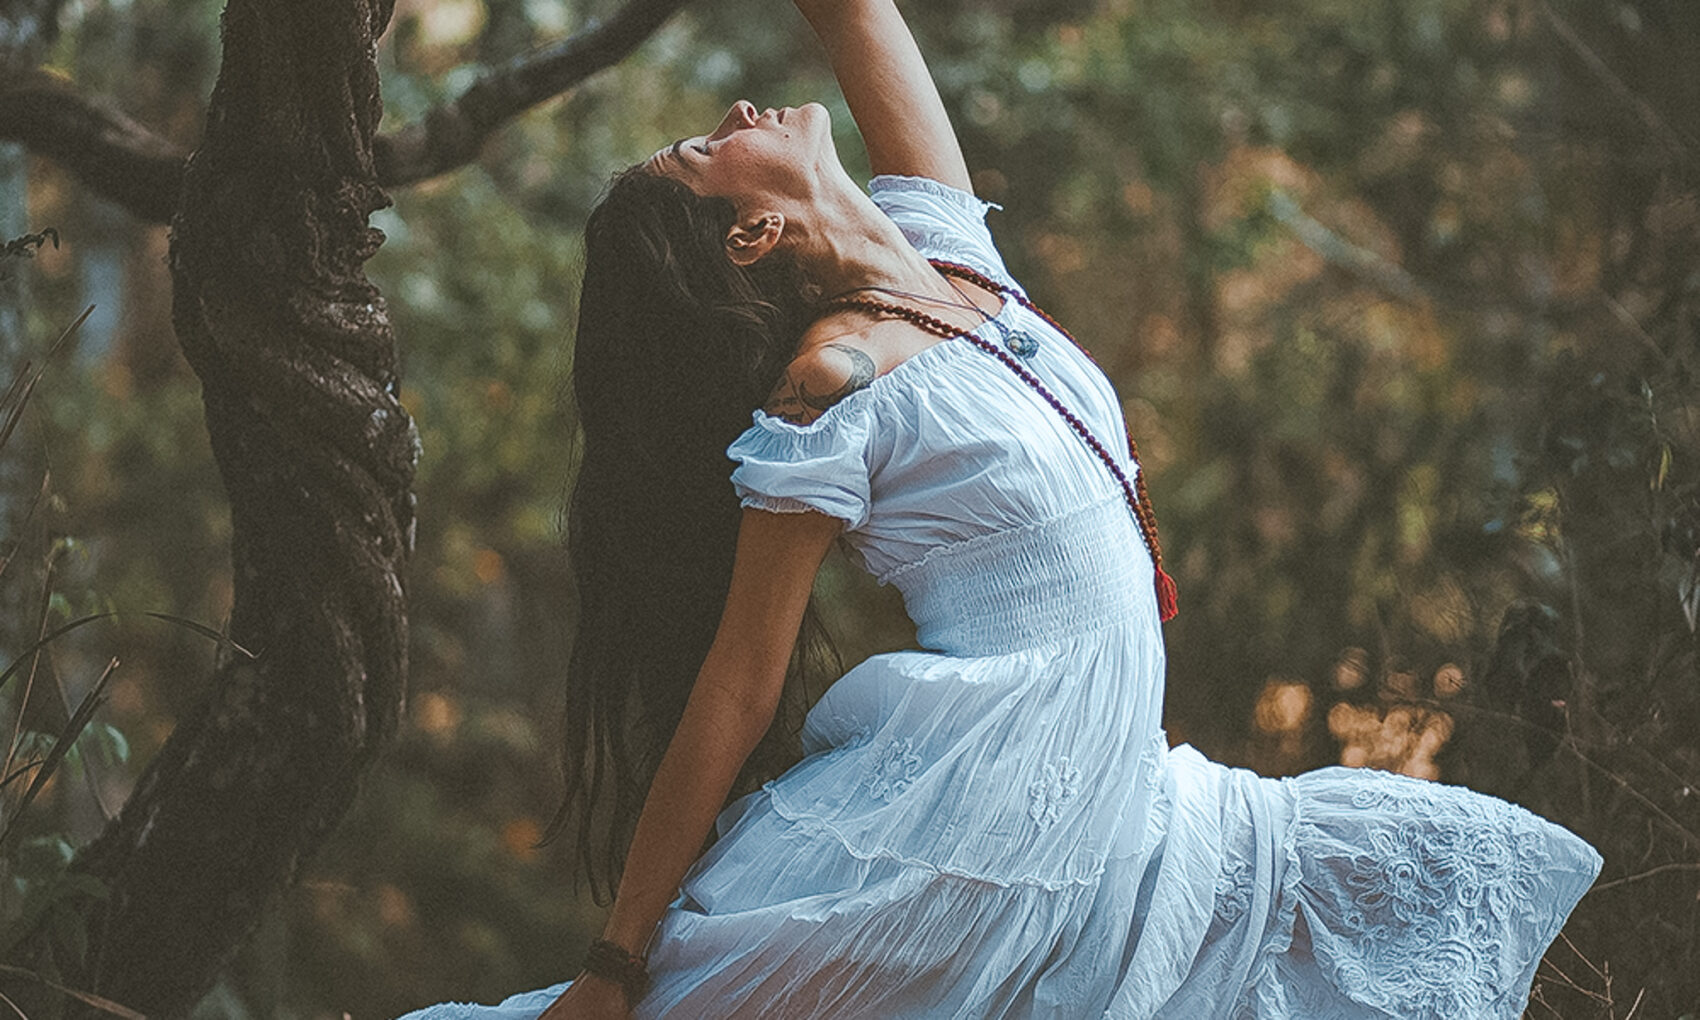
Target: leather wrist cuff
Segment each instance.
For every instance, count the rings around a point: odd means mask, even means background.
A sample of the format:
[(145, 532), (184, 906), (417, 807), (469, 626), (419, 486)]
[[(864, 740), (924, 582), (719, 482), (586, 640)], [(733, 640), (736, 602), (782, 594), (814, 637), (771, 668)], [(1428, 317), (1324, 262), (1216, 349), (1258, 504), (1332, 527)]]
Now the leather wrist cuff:
[(618, 984), (624, 989), (630, 1006), (635, 1006), (642, 999), (648, 988), (650, 980), (645, 959), (630, 953), (622, 947), (608, 940), (600, 939), (591, 942), (583, 967), (584, 971)]

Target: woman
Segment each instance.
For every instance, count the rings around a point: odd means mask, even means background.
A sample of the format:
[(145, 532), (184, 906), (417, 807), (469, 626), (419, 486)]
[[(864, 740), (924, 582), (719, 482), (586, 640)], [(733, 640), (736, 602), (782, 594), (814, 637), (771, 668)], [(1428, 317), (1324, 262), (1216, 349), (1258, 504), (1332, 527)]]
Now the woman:
[[(1082, 352), (1024, 299), (993, 246), (941, 102), (892, 0), (797, 0), (827, 47), (877, 174), (870, 199), (839, 166), (823, 107), (760, 111), (740, 101), (713, 132), (672, 144), (618, 180), (587, 226), (587, 265), (574, 376), (587, 441), (570, 542), (584, 600), (573, 666), (570, 802), (582, 820), (609, 802), (612, 816), (578, 826), (590, 858), (616, 855), (637, 816), (605, 937), (576, 981), (488, 1007), (436, 1007), (423, 1017), (542, 1020), (618, 1017), (1518, 1017), (1539, 957), (1598, 870), (1598, 855), (1576, 837), (1517, 808), (1467, 791), (1363, 770), (1329, 769), (1283, 781), (1223, 768), (1162, 739), (1161, 555), (1113, 390)], [(838, 679), (808, 714), (801, 764), (719, 812), (781, 706), (817, 567), (842, 534), (878, 577), (901, 588), (925, 651), (876, 656)], [(645, 733), (666, 753), (646, 767)]]

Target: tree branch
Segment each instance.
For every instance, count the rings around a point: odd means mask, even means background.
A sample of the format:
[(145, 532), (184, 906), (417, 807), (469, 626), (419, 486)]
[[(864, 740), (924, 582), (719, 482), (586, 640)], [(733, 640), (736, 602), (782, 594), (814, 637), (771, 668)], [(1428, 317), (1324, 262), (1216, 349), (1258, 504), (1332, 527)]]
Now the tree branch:
[[(632, 0), (606, 21), (592, 24), (563, 41), (528, 54), (484, 75), (455, 99), (428, 112), (422, 120), (373, 139), (379, 184), (399, 187), (439, 175), (473, 161), (491, 135), (514, 118), (625, 58), (690, 0)], [(99, 194), (146, 221), (167, 224), (177, 208), (187, 152), (125, 116), (105, 101), (80, 94), (64, 79), (40, 70), (0, 79), (0, 139), (23, 143), (29, 150), (61, 162)]]
[(68, 80), (45, 71), (33, 70), (0, 79), (0, 139), (22, 143), (29, 151), (61, 162), (98, 193), (148, 222), (167, 223), (177, 207), (186, 152), (135, 122), (101, 99), (92, 100), (76, 91)]
[(430, 111), (423, 120), (374, 140), (379, 181), (388, 187), (410, 184), (459, 167), (474, 159), (489, 136), (505, 123), (624, 58), (690, 0), (632, 0), (605, 22), (595, 23), (560, 43), (538, 50), (480, 78), (454, 101)]

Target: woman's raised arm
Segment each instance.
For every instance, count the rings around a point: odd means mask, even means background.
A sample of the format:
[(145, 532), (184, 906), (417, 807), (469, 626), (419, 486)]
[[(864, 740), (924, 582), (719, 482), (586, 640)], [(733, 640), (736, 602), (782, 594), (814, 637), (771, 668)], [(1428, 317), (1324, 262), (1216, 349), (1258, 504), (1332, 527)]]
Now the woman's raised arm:
[(912, 36), (892, 0), (794, 0), (823, 42), (839, 83), (865, 141), (874, 173), (925, 176), (969, 192), (972, 188), (965, 161), (941, 99)]

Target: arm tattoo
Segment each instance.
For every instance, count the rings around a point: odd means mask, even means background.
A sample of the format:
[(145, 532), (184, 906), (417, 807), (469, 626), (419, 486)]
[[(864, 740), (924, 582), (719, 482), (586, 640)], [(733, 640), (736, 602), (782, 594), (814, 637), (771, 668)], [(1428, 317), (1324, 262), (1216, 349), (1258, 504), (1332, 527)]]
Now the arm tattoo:
[(829, 343), (826, 347), (843, 352), (853, 364), (848, 378), (842, 386), (829, 394), (817, 395), (808, 393), (805, 387), (798, 385), (799, 397), (806, 406), (818, 411), (825, 411), (851, 393), (869, 386), (875, 377), (875, 364), (867, 354), (853, 347), (838, 343)]
[(838, 388), (828, 393), (818, 394), (810, 392), (805, 384), (787, 372), (775, 389), (764, 410), (769, 414), (795, 424), (806, 424), (853, 392), (868, 387), (876, 376), (875, 364), (867, 354), (846, 344), (830, 343), (825, 346), (840, 351), (851, 361), (851, 368), (847, 380)]

